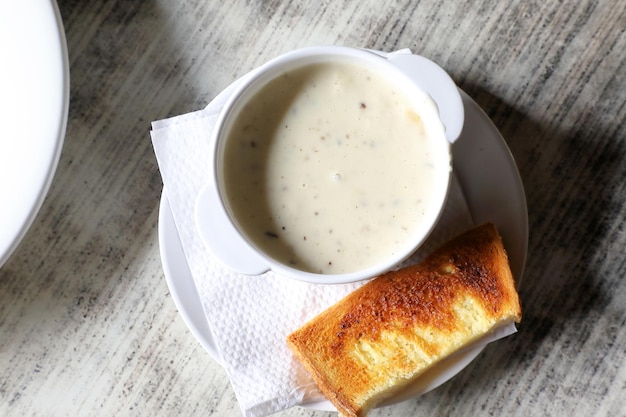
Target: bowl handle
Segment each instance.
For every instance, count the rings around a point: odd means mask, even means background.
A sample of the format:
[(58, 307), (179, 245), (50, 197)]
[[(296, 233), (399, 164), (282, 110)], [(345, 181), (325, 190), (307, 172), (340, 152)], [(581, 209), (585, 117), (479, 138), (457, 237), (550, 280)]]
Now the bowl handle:
[(219, 195), (214, 186), (207, 185), (202, 188), (197, 197), (195, 207), (195, 216), (196, 226), (203, 241), (212, 254), (227, 267), (238, 273), (246, 275), (258, 275), (266, 272), (270, 269), (268, 265), (244, 239), (235, 228), (231, 222), (224, 208), (219, 199)]
[(418, 87), (429, 95), (437, 105), (441, 120), (445, 128), (445, 133), (446, 137), (450, 143), (454, 143), (461, 133), (464, 122), (464, 109), (460, 93), (458, 88), (447, 72), (435, 63), (424, 57), (408, 53), (393, 53), (386, 56), (389, 61), (407, 75)]

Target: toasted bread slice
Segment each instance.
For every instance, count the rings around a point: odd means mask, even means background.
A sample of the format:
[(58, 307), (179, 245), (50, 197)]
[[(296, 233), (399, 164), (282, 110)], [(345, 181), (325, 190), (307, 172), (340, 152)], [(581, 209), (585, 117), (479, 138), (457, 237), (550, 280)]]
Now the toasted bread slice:
[(288, 336), (287, 343), (295, 355), (308, 371), (322, 392), (344, 417), (363, 417), (374, 406), (414, 381), (431, 366), (499, 326), (521, 321), (521, 307), (502, 241), (494, 224), (488, 223), (472, 229), (449, 241), (418, 264), (380, 276), (355, 291)]

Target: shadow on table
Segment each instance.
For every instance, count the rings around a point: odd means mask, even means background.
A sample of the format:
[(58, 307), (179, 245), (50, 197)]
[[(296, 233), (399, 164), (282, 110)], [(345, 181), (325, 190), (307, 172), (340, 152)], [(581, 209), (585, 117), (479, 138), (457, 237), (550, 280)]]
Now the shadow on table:
[[(579, 353), (613, 295), (610, 288), (619, 286), (621, 277), (601, 270), (611, 244), (623, 228), (624, 218), (618, 218), (622, 197), (618, 192), (626, 176), (626, 143), (620, 139), (610, 117), (603, 120), (594, 120), (594, 112), (581, 114), (571, 126), (559, 127), (556, 121), (565, 119), (566, 115), (557, 113), (551, 116), (553, 120), (537, 121), (496, 97), (476, 86), (464, 86), (465, 91), (484, 109), (502, 133), (518, 165), (527, 197), (530, 232), (526, 268), (520, 291), (523, 308), (523, 319), (517, 334), (488, 347), (484, 354), (459, 375), (458, 388), (450, 385), (450, 390), (481, 390), (488, 384), (498, 384), (499, 380), (521, 378), (528, 367), (537, 367), (541, 357), (545, 360), (558, 345), (561, 355), (574, 357)], [(615, 257), (624, 248), (613, 248)], [(617, 334), (606, 334), (606, 338), (615, 338)]]
[[(615, 232), (612, 228), (623, 197), (615, 192), (625, 178), (626, 143), (618, 137), (612, 125), (604, 125), (594, 118), (595, 112), (582, 113), (573, 125), (568, 127), (546, 126), (550, 121), (542, 122), (536, 121), (490, 94), (475, 88), (474, 98), (488, 113), (505, 138), (517, 162), (527, 197), (530, 230), (528, 260), (525, 275), (520, 292), (524, 305), (525, 319), (520, 327), (524, 338), (529, 336), (539, 343), (553, 330), (558, 331), (570, 319), (579, 320), (587, 314), (604, 306), (612, 295), (604, 290), (607, 278), (599, 275), (599, 264), (605, 259), (608, 239)], [(567, 115), (556, 112), (553, 118), (563, 120)]]

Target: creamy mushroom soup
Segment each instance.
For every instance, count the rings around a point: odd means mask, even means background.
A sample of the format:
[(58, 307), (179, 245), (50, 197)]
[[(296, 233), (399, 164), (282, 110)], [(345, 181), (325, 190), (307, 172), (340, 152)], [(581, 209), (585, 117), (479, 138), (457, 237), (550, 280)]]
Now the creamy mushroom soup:
[[(328, 274), (346, 273), (374, 265), (406, 245), (429, 211), (438, 210), (440, 203), (429, 198), (434, 188), (442, 184), (441, 156), (437, 156), (431, 133), (427, 134), (413, 98), (406, 94), (385, 75), (365, 66), (338, 61), (311, 64), (284, 74), (269, 82), (243, 107), (234, 120), (223, 153), (223, 187), (226, 192), (226, 203), (241, 230), (259, 249), (280, 262), (305, 271)], [(444, 159), (444, 174), (449, 175), (450, 163), (448, 154)]]

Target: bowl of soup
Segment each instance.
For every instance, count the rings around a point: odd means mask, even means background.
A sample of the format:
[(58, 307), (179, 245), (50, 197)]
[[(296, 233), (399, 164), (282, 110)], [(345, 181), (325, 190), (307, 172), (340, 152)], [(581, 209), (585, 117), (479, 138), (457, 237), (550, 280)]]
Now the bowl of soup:
[(417, 250), (436, 225), (445, 204), (452, 173), (451, 144), (459, 135), (463, 124), (463, 108), (457, 87), (443, 69), (425, 58), (407, 53), (384, 55), (356, 48), (336, 46), (301, 48), (280, 56), (253, 71), (239, 83), (221, 111), (211, 136), (211, 153), (207, 159), (212, 176), (197, 197), (195, 214), (199, 232), (211, 253), (234, 271), (251, 276), (271, 271), (290, 278), (321, 284), (345, 283), (371, 278), (393, 268)]

